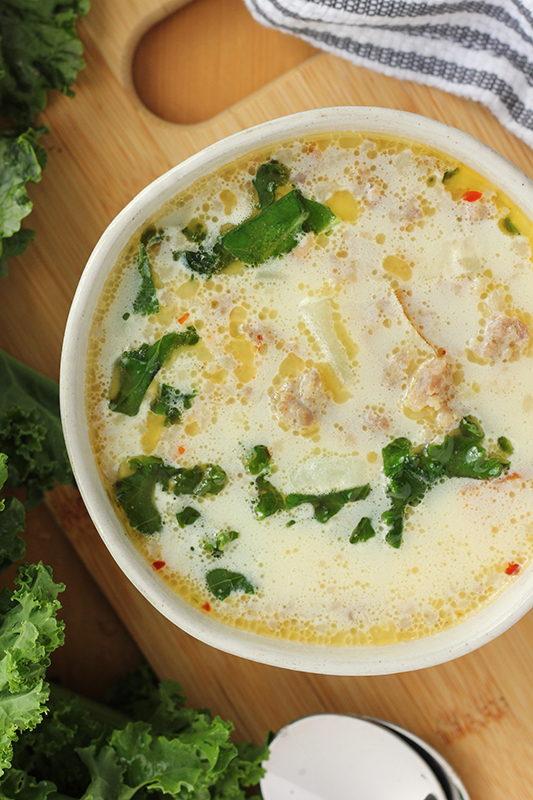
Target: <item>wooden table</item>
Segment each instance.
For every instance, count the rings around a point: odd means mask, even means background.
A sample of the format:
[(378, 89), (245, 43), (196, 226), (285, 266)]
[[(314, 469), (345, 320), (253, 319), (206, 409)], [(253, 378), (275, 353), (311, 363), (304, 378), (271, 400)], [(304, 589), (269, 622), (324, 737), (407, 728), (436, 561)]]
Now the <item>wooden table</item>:
[[(80, 76), (74, 101), (55, 94), (41, 120), (52, 130), (45, 140), (51, 158), (40, 185), (29, 189), (36, 206), (28, 224), (37, 231), (37, 239), (26, 254), (10, 264), (10, 276), (1, 282), (0, 347), (57, 380), (62, 334), (73, 293), (91, 249), (110, 220), (144, 185), (184, 158), (225, 135), (270, 118), (308, 108), (332, 105), (380, 105), (413, 111), (445, 121), (479, 137), (533, 176), (533, 152), (509, 133), (481, 106), (420, 85), (392, 80), (314, 50), (306, 44), (260, 27), (250, 18), (240, 0), (195, 0), (137, 43), (152, 24), (185, 3), (160, 0), (93, 0), (91, 11), (79, 26), (88, 66)], [(68, 586), (64, 599), (68, 644), (54, 656), (53, 670), (69, 686), (98, 698), (115, 676), (146, 658), (161, 676), (180, 680), (191, 704), (205, 706), (236, 723), (237, 735), (260, 741), (268, 729), (275, 730), (300, 715), (323, 711), (374, 715), (405, 727), (434, 745), (461, 775), (473, 800), (519, 800), (533, 795), (533, 691), (529, 673), (533, 657), (533, 614), (528, 615), (497, 640), (451, 664), (407, 674), (378, 677), (333, 677), (290, 672), (241, 660), (198, 643), (159, 616), (125, 580), (100, 541), (74, 488), (58, 488), (28, 519), (28, 558), (42, 557)]]

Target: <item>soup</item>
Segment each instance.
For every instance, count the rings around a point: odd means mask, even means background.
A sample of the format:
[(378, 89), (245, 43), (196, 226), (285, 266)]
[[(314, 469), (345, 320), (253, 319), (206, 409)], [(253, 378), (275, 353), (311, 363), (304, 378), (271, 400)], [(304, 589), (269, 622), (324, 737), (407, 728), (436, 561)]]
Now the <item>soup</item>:
[(531, 338), (533, 289), (531, 223), (498, 189), (457, 161), (420, 144), (371, 135), (346, 133), (294, 140), (252, 154), (196, 182), (168, 203), (134, 235), (110, 274), (93, 321), (87, 375), (87, 411), (96, 463), (118, 514), (135, 544), (163, 581), (202, 612), (235, 627), (284, 639), (334, 645), (384, 644), (426, 636), (453, 625), (493, 599), (527, 568), (533, 547), (533, 466)]

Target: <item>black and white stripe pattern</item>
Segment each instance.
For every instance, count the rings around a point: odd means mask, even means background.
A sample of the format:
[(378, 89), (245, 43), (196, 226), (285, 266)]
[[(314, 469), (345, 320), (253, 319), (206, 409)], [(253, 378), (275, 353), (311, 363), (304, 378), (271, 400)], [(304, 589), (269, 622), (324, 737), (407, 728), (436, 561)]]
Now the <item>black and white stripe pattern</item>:
[(482, 0), (460, 0), (456, 2), (392, 0), (244, 0), (253, 16), (263, 24), (300, 36), (314, 45), (351, 61), (394, 77), (421, 82), (482, 102), (514, 133), (533, 147), (533, 0), (501, 0), (493, 3)]

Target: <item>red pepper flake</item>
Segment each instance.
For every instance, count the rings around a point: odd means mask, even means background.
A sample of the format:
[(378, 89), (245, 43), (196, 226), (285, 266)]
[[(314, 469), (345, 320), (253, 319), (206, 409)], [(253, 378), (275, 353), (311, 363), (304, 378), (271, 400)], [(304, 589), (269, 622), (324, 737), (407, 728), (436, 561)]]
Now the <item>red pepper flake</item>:
[(188, 319), (190, 315), (188, 312), (179, 318), (178, 319), (178, 323), (180, 324), (184, 324), (187, 319)]
[(461, 200), (462, 199), (468, 202), (473, 202), (478, 200), (482, 197), (482, 193), (478, 191), (472, 190), (465, 192), (462, 196)]
[(202, 610), (204, 610), (208, 613), (211, 609), (211, 607), (209, 603), (207, 602), (201, 606)]
[(515, 575), (519, 573), (521, 569), (521, 565), (517, 563), (512, 563), (510, 562), (504, 572), (508, 575)]
[(177, 448), (177, 453), (182, 456), (185, 451), (185, 447), (181, 445)]
[(159, 570), (165, 566), (166, 564), (167, 563), (161, 560), (156, 560), (158, 561), (154, 561), (152, 565), (155, 570)]

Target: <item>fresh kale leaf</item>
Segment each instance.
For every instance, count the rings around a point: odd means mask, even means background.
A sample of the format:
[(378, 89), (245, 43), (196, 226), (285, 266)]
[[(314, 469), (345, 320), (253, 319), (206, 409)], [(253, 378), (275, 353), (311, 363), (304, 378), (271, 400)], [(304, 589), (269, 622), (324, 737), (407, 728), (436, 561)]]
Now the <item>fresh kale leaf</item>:
[(260, 475), (256, 480), (256, 486), (259, 497), (257, 502), (254, 508), (254, 512), (257, 519), (262, 520), (285, 508), (285, 501), (283, 496), (273, 485), (273, 484)]
[(151, 226), (145, 229), (142, 234), (140, 238), (140, 243), (148, 250), (154, 246), (161, 243), (165, 237), (164, 229)]
[(242, 592), (250, 594), (255, 594), (254, 588), (250, 582), (241, 574), (220, 568), (216, 568), (208, 572), (206, 576), (207, 583), (210, 590), (217, 599), (222, 600), (226, 599), (232, 592)]
[(398, 548), (402, 542), (405, 509), (419, 505), (428, 489), (447, 478), (464, 477), (482, 480), (497, 477), (509, 466), (509, 462), (497, 454), (487, 457), (486, 449), (480, 445), (484, 438), (484, 433), (481, 427), (473, 417), (467, 415), (461, 421), (457, 430), (445, 436), (441, 444), (428, 444), (415, 448), (407, 438), (400, 438), (393, 441), (382, 450), (384, 472), (389, 481), (385, 492), (391, 501), (391, 507), (381, 515), (389, 529), (385, 540), (392, 546)]
[(311, 503), (314, 509), (314, 516), (317, 521), (324, 523), (339, 512), (347, 503), (365, 499), (371, 491), (370, 484), (365, 485), (322, 495), (316, 495), (293, 493), (286, 496), (285, 501), (287, 509), (292, 509), (304, 503)]
[[(0, 573), (4, 571), (25, 555), (25, 542), (18, 534), (24, 530), (25, 524), (25, 513), (23, 504), (13, 496), (8, 496), (4, 498), (0, 497)], [(8, 478), (7, 458), (5, 454), (0, 453), (0, 491)]]
[(283, 186), (288, 184), (290, 180), (290, 171), (285, 165), (275, 160), (271, 160), (260, 165), (255, 176), (252, 181), (258, 197), (258, 208), (263, 209), (275, 201), (275, 191), (277, 187)]
[(116, 363), (119, 388), (109, 404), (111, 410), (133, 416), (137, 414), (148, 387), (165, 362), (178, 347), (197, 344), (200, 337), (193, 326), (189, 326), (185, 331), (168, 333), (151, 345), (144, 343), (138, 349), (124, 352)]
[(183, 528), (194, 523), (201, 515), (200, 511), (190, 506), (189, 505), (176, 514), (176, 518), (180, 527)]
[(111, 691), (106, 705), (79, 698), (67, 691), (53, 686), (49, 703), (50, 711), (34, 731), (24, 732), (15, 746), (13, 767), (0, 782), (0, 797), (45, 800), (49, 797), (112, 798), (145, 798), (167, 794), (172, 797), (220, 800), (244, 800), (250, 796), (247, 787), (256, 784), (264, 773), (262, 763), (268, 756), (267, 745), (256, 747), (249, 743), (233, 744), (230, 740), (233, 724), (212, 716), (206, 708), (198, 710), (182, 707), (185, 699), (177, 683), (170, 681), (159, 682), (147, 667), (122, 679)]
[(33, 507), (42, 500), (46, 491), (53, 489), (56, 481), (64, 484), (74, 481), (65, 447), (60, 419), (58, 388), (56, 383), (29, 368), (0, 350), (0, 385), (2, 389), (0, 396), (0, 451), (8, 456), (8, 476), (6, 487), (13, 488), (27, 487), (26, 506)]
[(271, 455), (268, 449), (265, 445), (257, 445), (253, 447), (251, 452), (245, 457), (245, 467), (248, 472), (253, 475), (264, 475), (270, 473), (270, 465)]
[(89, 0), (63, 0), (59, 4), (54, 0), (2, 0), (0, 7), (0, 113), (17, 123), (31, 124), (36, 114), (46, 106), (48, 90), (59, 89), (68, 96), (74, 95), (70, 88), (84, 64), (81, 58), (82, 45), (77, 37), (75, 25), (77, 19), (89, 10)]
[(371, 519), (368, 517), (363, 517), (359, 522), (353, 531), (350, 537), (350, 543), (356, 543), (366, 541), (374, 537), (376, 533), (372, 525)]
[[(7, 259), (23, 253), (35, 235), (33, 231), (21, 228), (21, 221), (31, 212), (33, 205), (26, 191), (26, 183), (31, 182), (39, 182), (47, 160), (46, 150), (37, 143), (37, 138), (47, 131), (42, 127), (24, 131), (13, 129), (0, 131), (0, 161), (2, 168), (0, 175), (0, 277), (7, 275)], [(0, 88), (2, 82), (0, 77)]]
[(150, 535), (159, 531), (162, 526), (161, 516), (155, 505), (154, 494), (157, 484), (168, 491), (171, 478), (171, 468), (167, 467), (161, 459), (155, 456), (139, 456), (128, 461), (129, 465), (133, 472), (128, 476), (117, 481), (114, 485), (114, 489), (117, 500), (126, 515), (131, 526), (143, 534)]
[(214, 541), (203, 541), (203, 547), (204, 551), (215, 558), (221, 557), (224, 553), (225, 546), (239, 537), (239, 532), (232, 530), (225, 531), (222, 531), (216, 534)]
[(165, 425), (175, 424), (180, 422), (184, 410), (192, 408), (192, 402), (195, 396), (195, 392), (187, 394), (167, 384), (162, 383), (159, 389), (158, 395), (151, 405), (151, 411), (157, 414), (165, 416)]
[(215, 495), (219, 493), (225, 486), (227, 482), (227, 476), (225, 471), (220, 466), (212, 464), (207, 464), (204, 469), (204, 473), (201, 480), (195, 488), (194, 494), (198, 496), (204, 496), (208, 494)]
[(56, 596), (65, 588), (60, 584), (54, 584), (49, 568), (39, 564), (19, 566), (17, 581), (18, 588), (11, 592), (7, 588), (0, 592), (0, 776), (10, 766), (13, 744), (21, 731), (34, 728), (41, 720), (45, 712), (49, 689), (44, 679), (50, 653), (63, 643), (63, 624), (55, 618), (60, 606)]
[(133, 304), (133, 312), (146, 316), (157, 314), (159, 310), (159, 303), (156, 290), (151, 271), (150, 264), (150, 260), (145, 245), (141, 243), (138, 248), (137, 265), (141, 280), (141, 284)]

